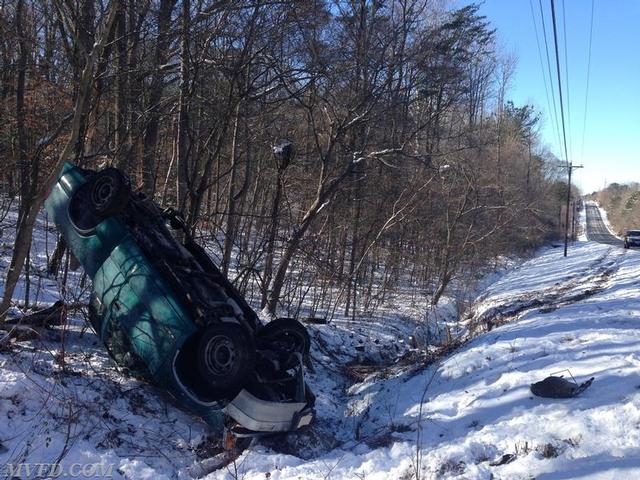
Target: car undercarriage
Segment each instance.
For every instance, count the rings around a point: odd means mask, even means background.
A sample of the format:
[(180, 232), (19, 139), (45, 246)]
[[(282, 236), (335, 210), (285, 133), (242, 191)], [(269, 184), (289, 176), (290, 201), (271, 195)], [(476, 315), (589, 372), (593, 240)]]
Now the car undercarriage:
[[(132, 192), (127, 177), (112, 167), (98, 172), (80, 169), (67, 163), (47, 202), (47, 207), (72, 252), (95, 282), (89, 309), (90, 321), (114, 360), (136, 374), (166, 388), (181, 403), (206, 419), (216, 428), (221, 425), (219, 411), (233, 419), (233, 431), (242, 436), (294, 430), (310, 423), (313, 417), (314, 396), (304, 380), (305, 363), (308, 359), (310, 341), (305, 327), (294, 319), (280, 318), (264, 324), (227, 278), (220, 271), (203, 248), (195, 242), (181, 215), (171, 208), (163, 210), (141, 193)], [(111, 248), (105, 237), (119, 231)]]

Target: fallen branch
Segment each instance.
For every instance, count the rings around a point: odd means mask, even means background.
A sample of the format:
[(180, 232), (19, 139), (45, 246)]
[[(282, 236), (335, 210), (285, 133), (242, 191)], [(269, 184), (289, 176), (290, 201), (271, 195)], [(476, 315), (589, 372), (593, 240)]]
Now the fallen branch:
[(66, 321), (68, 308), (63, 301), (58, 300), (51, 306), (35, 312), (21, 316), (21, 317), (8, 318), (4, 323), (8, 325), (40, 327), (47, 327), (53, 325), (61, 325)]

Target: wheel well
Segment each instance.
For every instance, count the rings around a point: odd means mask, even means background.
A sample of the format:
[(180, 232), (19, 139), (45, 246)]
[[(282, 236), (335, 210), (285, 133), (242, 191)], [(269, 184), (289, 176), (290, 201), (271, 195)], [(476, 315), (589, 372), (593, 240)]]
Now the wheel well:
[(221, 399), (216, 394), (206, 387), (206, 382), (195, 367), (197, 360), (197, 348), (201, 332), (197, 332), (186, 340), (176, 355), (173, 367), (176, 378), (180, 385), (186, 389), (188, 394), (194, 397), (199, 402), (209, 404)]

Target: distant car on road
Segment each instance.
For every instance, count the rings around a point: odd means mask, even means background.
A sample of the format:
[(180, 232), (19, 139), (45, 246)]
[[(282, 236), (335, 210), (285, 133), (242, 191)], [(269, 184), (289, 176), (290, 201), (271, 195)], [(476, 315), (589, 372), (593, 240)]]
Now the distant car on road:
[(627, 249), (631, 247), (640, 246), (640, 230), (629, 230), (624, 236), (624, 248)]
[(294, 430), (310, 423), (313, 417), (314, 396), (305, 383), (303, 360), (309, 353), (309, 337), (305, 327), (293, 319), (278, 319), (264, 325), (244, 299), (213, 263), (203, 248), (193, 240), (181, 216), (172, 210), (161, 211), (154, 202), (142, 195), (131, 191), (128, 179), (114, 167), (97, 172), (79, 168), (67, 163), (60, 172), (58, 180), (45, 202), (46, 208), (73, 254), (93, 281), (89, 318), (95, 330), (116, 362), (168, 391), (182, 406), (203, 417), (213, 428), (222, 430), (225, 412), (239, 424), (238, 432), (248, 436), (260, 432), (277, 432)]

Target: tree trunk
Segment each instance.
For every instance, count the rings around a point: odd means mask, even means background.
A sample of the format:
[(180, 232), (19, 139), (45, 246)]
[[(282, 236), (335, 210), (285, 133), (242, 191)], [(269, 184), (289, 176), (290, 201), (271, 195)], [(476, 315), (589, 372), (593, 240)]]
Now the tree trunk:
[(128, 95), (127, 88), (127, 70), (128, 66), (127, 55), (127, 21), (126, 8), (124, 2), (121, 2), (118, 9), (116, 24), (116, 88), (115, 111), (115, 163), (118, 168), (127, 172), (129, 165), (127, 142)]
[(154, 68), (151, 83), (149, 90), (148, 119), (144, 133), (143, 144), (142, 177), (142, 184), (143, 190), (151, 199), (155, 191), (155, 165), (159, 126), (162, 109), (160, 105), (164, 89), (164, 74), (159, 70), (166, 62), (166, 55), (170, 42), (169, 32), (172, 12), (177, 0), (161, 0), (160, 2), (157, 20), (158, 24), (157, 41), (154, 57)]
[(325, 170), (324, 166), (328, 160), (325, 156), (322, 170), (319, 172), (319, 183), (316, 197), (304, 216), (299, 226), (295, 228), (292, 235), (287, 242), (274, 277), (273, 285), (269, 293), (267, 304), (267, 312), (271, 315), (275, 315), (278, 301), (279, 301), (287, 271), (291, 261), (298, 248), (300, 243), (306, 232), (317, 216), (320, 211), (342, 183), (353, 171), (358, 162), (352, 161), (347, 164), (339, 176), (330, 181), (325, 178)]
[(261, 309), (267, 305), (269, 288), (271, 283), (273, 272), (273, 264), (275, 240), (279, 224), (279, 207), (281, 200), (282, 184), (283, 180), (282, 177), (284, 172), (278, 168), (278, 174), (271, 212), (266, 251), (265, 265), (263, 275), (263, 281), (261, 299)]
[(232, 250), (235, 242), (236, 206), (236, 197), (235, 186), (237, 174), (237, 151), (240, 110), (240, 103), (238, 103), (235, 110), (233, 132), (232, 134), (230, 159), (231, 159), (229, 184), (228, 189), (228, 199), (226, 217), (226, 223), (222, 262), (222, 271), (225, 277), (228, 273)]
[(36, 219), (47, 193), (57, 180), (58, 173), (64, 162), (71, 157), (73, 153), (77, 153), (77, 147), (80, 142), (79, 138), (84, 130), (84, 123), (86, 116), (86, 107), (89, 103), (95, 63), (104, 49), (109, 33), (113, 27), (116, 9), (114, 1), (109, 7), (104, 29), (99, 41), (95, 44), (91, 54), (87, 57), (78, 88), (70, 137), (54, 168), (40, 188), (34, 194), (29, 204), (25, 204), (24, 212), (17, 227), (15, 244), (10, 265), (5, 280), (5, 289), (0, 309), (0, 318), (4, 318), (11, 303), (13, 294), (21, 273), (31, 242), (33, 229)]
[(27, 132), (25, 122), (25, 95), (26, 73), (27, 55), (26, 28), (23, 23), (24, 9), (24, 4), (23, 0), (18, 0), (16, 7), (16, 33), (19, 39), (19, 53), (17, 65), (16, 94), (16, 123), (18, 155), (17, 162), (20, 175), (20, 188), (21, 202), (19, 212), (19, 220), (23, 215), (25, 210), (30, 202), (31, 181), (31, 171), (28, 159)]
[(186, 216), (188, 209), (189, 187), (189, 167), (188, 163), (189, 151), (188, 139), (189, 120), (188, 116), (189, 74), (189, 42), (190, 20), (190, 0), (183, 0), (181, 47), (180, 89), (179, 104), (178, 133), (178, 204), (181, 213)]

